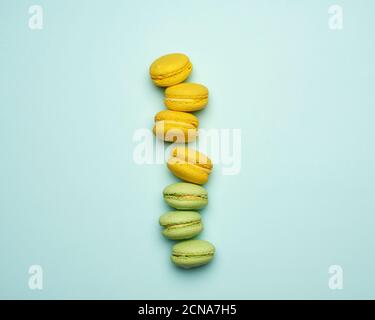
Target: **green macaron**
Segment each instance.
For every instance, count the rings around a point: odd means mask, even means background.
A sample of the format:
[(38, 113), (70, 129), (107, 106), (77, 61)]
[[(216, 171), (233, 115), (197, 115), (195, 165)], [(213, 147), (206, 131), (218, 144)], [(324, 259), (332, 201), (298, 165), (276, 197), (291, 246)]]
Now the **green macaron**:
[(163, 192), (164, 199), (170, 206), (179, 210), (196, 210), (202, 208), (206, 206), (208, 202), (208, 194), (205, 188), (196, 184), (188, 183), (181, 182), (170, 185), (165, 188)]
[(164, 227), (162, 233), (165, 237), (170, 239), (175, 240), (189, 239), (199, 234), (203, 230), (203, 226), (200, 214), (194, 211), (172, 211), (164, 214), (160, 217), (159, 221), (160, 225)]
[(185, 268), (191, 268), (196, 267), (207, 264), (214, 258), (215, 248), (210, 242), (202, 240), (188, 240), (177, 243), (173, 246), (171, 259), (174, 264), (180, 267)]

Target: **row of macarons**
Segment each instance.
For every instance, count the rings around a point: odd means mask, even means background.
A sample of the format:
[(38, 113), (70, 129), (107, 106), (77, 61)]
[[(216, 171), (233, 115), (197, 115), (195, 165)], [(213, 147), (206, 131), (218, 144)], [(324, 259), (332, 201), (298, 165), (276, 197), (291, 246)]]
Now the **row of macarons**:
[(177, 211), (170, 211), (162, 215), (159, 220), (159, 224), (163, 227), (162, 234), (167, 238), (173, 240), (185, 240), (173, 245), (171, 259), (178, 267), (189, 268), (200, 266), (208, 263), (214, 258), (215, 248), (210, 242), (203, 240), (188, 240), (200, 234), (203, 229), (203, 224), (201, 216), (197, 210), (204, 208), (208, 203), (208, 193), (206, 189), (200, 185), (184, 182), (180, 182), (167, 186), (163, 191), (163, 196), (166, 203)]
[(154, 118), (155, 122), (153, 130), (154, 134), (162, 140), (169, 142), (190, 142), (195, 140), (198, 134), (199, 119), (191, 113), (205, 108), (208, 102), (208, 89), (204, 85), (196, 83), (184, 82), (189, 76), (192, 70), (192, 64), (186, 54), (176, 53), (163, 56), (154, 61), (150, 68), (150, 75), (153, 82), (158, 86), (163, 87), (167, 87), (164, 93), (164, 103), (168, 110), (164, 110), (157, 113)]
[[(163, 197), (167, 204), (177, 210), (164, 213), (158, 221), (163, 228), (162, 234), (167, 238), (173, 240), (185, 240), (173, 245), (171, 259), (173, 263), (180, 267), (189, 268), (205, 265), (213, 259), (215, 248), (210, 242), (203, 240), (186, 240), (193, 238), (202, 232), (203, 228), (202, 218), (198, 210), (208, 205), (208, 192), (201, 185), (207, 182), (213, 167), (212, 162), (206, 155), (185, 146), (174, 148), (166, 165), (174, 175), (187, 182), (174, 183), (163, 190)], [(187, 143), (195, 140), (198, 134), (199, 119), (191, 113), (205, 108), (208, 101), (208, 89), (202, 84), (183, 82), (188, 78), (192, 70), (192, 64), (185, 54), (176, 53), (163, 56), (154, 61), (150, 68), (150, 76), (155, 85), (162, 87), (166, 87), (164, 103), (168, 110), (161, 111), (156, 114), (153, 132), (159, 139), (169, 142)]]

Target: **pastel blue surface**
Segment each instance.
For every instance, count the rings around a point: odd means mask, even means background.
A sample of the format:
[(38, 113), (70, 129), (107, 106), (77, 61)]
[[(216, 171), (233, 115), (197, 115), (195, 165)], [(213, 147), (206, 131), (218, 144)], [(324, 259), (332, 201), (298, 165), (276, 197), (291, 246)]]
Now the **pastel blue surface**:
[[(375, 298), (374, 256), (375, 104), (374, 91), (375, 73), (374, 18), (375, 2), (370, 0), (334, 1), (344, 7), (344, 30), (336, 31), (328, 29), (328, 0), (312, 1), (213, 1), (119, 1), (22, 1), (1, 0), (0, 8), (0, 298), (49, 299), (103, 298), (122, 299), (319, 299)], [(162, 238), (157, 218), (168, 209), (161, 197), (163, 187), (177, 180), (168, 171), (165, 165), (137, 165), (133, 160), (133, 134), (139, 128), (152, 128), (154, 114), (163, 108), (161, 91), (151, 84), (147, 68), (156, 57), (171, 52), (185, 52), (195, 65), (191, 80), (205, 84), (210, 90), (210, 105), (200, 116), (201, 128), (238, 128), (242, 130), (242, 166), (239, 175), (225, 176), (217, 164), (207, 186), (211, 203), (202, 213), (206, 227), (200, 238), (210, 240), (218, 249), (213, 263), (203, 268), (187, 271), (175, 268), (168, 260), (172, 243)], [(39, 31), (28, 29), (29, 5), (40, 4), (44, 10), (44, 29)], [(44, 290), (29, 290), (29, 265), (40, 264), (44, 272)], [(336, 264), (342, 266), (344, 273), (344, 290), (330, 290), (328, 268)]]

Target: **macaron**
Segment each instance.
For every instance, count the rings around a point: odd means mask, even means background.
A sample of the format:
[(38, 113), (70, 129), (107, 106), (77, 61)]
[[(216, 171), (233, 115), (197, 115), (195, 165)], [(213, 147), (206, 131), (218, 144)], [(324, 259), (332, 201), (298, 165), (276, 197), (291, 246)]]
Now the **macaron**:
[(205, 155), (195, 150), (185, 147), (177, 147), (172, 150), (171, 156), (167, 163), (168, 167), (173, 174), (179, 178), (185, 181), (197, 184), (203, 184), (207, 182), (213, 167), (212, 161)]
[(174, 264), (180, 267), (185, 268), (191, 268), (200, 266), (204, 265), (208, 263), (213, 259), (215, 252), (215, 248), (210, 242), (202, 240), (186, 240), (178, 243), (173, 246), (172, 251), (171, 259)]
[(199, 234), (203, 230), (203, 226), (200, 214), (194, 211), (171, 211), (162, 215), (159, 220), (159, 224), (165, 228), (162, 233), (165, 237), (170, 239), (175, 240), (189, 239)]
[(175, 183), (168, 186), (163, 190), (163, 197), (167, 204), (174, 208), (178, 210), (196, 210), (200, 209), (204, 207), (208, 204), (208, 194), (205, 188), (201, 186), (195, 184), (180, 182), (179, 183)]
[(184, 112), (174, 111), (168, 110), (164, 110), (157, 113), (154, 118), (155, 124), (153, 130), (154, 134), (160, 139), (169, 142), (174, 142), (185, 143), (190, 142), (195, 140), (198, 134), (198, 129), (199, 121), (197, 117), (192, 114)]
[(208, 101), (208, 89), (203, 85), (195, 83), (185, 83), (187, 82), (168, 87), (165, 91), (165, 96), (164, 103), (167, 108), (171, 110), (189, 112), (197, 111), (203, 109), (207, 105)]
[(187, 79), (190, 74), (192, 70), (192, 64), (188, 56), (184, 54), (180, 53), (175, 53), (162, 56), (154, 61), (151, 65), (149, 71), (151, 78), (155, 85), (162, 87), (166, 87), (170, 86), (175, 85), (182, 82)]

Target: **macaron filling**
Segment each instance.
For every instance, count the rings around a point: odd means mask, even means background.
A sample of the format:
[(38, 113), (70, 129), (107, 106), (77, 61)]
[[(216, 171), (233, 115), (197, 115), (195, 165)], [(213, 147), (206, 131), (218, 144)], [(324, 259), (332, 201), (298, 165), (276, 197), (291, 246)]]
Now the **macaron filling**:
[(186, 160), (181, 160), (180, 158), (174, 157), (168, 160), (170, 161), (167, 161), (171, 164), (187, 164), (204, 171), (208, 174), (212, 173), (211, 172), (211, 166), (207, 164), (194, 163), (185, 161)]
[(192, 65), (190, 61), (188, 61), (184, 66), (178, 69), (171, 72), (158, 75), (155, 75), (151, 74), (151, 78), (154, 80), (162, 80), (173, 77), (187, 70), (191, 70), (192, 69)]
[(184, 253), (186, 254), (180, 253), (176, 253), (172, 252), (172, 256), (178, 258), (182, 258), (187, 257), (185, 258), (196, 257), (211, 257), (215, 254), (213, 252), (197, 254)]
[(175, 264), (181, 267), (186, 268), (192, 268), (201, 266), (206, 264), (210, 262), (213, 258), (215, 253), (190, 254), (181, 254), (173, 252), (172, 251), (171, 259)]
[(174, 97), (175, 98), (166, 97), (165, 100), (168, 101), (184, 102), (188, 103), (195, 102), (201, 102), (203, 100), (208, 98), (207, 96), (205, 97), (198, 97), (192, 98)]
[(199, 200), (207, 200), (208, 198), (208, 196), (206, 195), (191, 195), (185, 194), (187, 195), (175, 194), (166, 194), (164, 195), (165, 199), (182, 200), (194, 200), (192, 201)]
[(196, 129), (197, 127), (198, 126), (194, 123), (181, 122), (177, 121), (169, 120), (161, 120), (156, 122), (157, 126), (160, 126), (165, 125), (165, 126), (169, 125), (173, 125), (178, 128), (178, 127), (182, 127), (188, 129)]
[(183, 228), (196, 225), (200, 225), (201, 224), (201, 220), (196, 220), (198, 221), (193, 221), (184, 223), (180, 223), (164, 225), (164, 227), (169, 228), (167, 229)]
[(168, 162), (175, 163), (184, 163), (193, 165), (198, 167), (201, 168), (207, 169), (208, 173), (211, 171), (213, 166), (211, 160), (206, 156), (198, 152), (185, 147), (176, 147), (172, 152), (171, 157)]
[(192, 238), (199, 234), (203, 229), (203, 225), (201, 221), (202, 220), (200, 220), (188, 223), (182, 223), (165, 226), (165, 228), (162, 232), (163, 235), (168, 238), (174, 240), (184, 240)]

